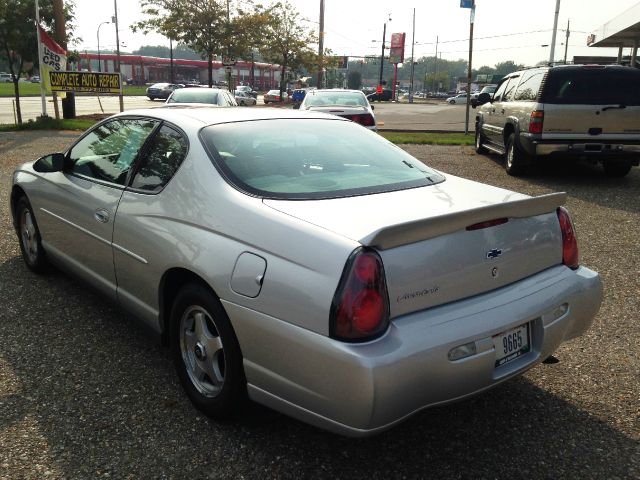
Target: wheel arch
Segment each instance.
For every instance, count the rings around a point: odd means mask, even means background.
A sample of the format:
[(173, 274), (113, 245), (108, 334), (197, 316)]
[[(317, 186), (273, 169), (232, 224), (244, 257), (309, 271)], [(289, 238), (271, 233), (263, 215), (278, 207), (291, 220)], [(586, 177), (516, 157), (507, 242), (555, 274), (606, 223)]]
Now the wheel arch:
[(507, 119), (503, 131), (503, 141), (506, 148), (507, 141), (511, 134), (515, 134), (517, 138), (519, 130), (517, 123), (511, 119)]
[(28, 199), (27, 195), (23, 188), (17, 185), (13, 185), (10, 197), (10, 210), (12, 217), (12, 221), (14, 228), (17, 228), (17, 223), (16, 212), (15, 210), (19, 199), (24, 196)]
[(182, 286), (189, 284), (198, 284), (211, 291), (216, 298), (220, 298), (208, 282), (199, 275), (190, 270), (180, 267), (176, 267), (168, 270), (164, 273), (160, 282), (158, 295), (159, 303), (159, 321), (162, 329), (161, 334), (161, 340), (164, 345), (168, 346), (170, 343), (170, 327), (169, 323), (171, 314), (171, 309), (176, 297)]

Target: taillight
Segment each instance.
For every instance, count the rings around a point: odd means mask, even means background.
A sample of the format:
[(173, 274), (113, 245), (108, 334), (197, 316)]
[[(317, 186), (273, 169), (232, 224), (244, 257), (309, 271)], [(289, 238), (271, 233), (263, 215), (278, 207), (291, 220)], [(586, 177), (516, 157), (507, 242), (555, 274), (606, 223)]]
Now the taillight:
[(543, 130), (544, 112), (540, 110), (536, 110), (531, 113), (530, 118), (529, 129), (529, 133), (536, 134), (542, 134)]
[(352, 115), (345, 115), (344, 117), (361, 125), (366, 126), (375, 126), (375, 121), (372, 115), (368, 114), (354, 114)]
[(380, 335), (385, 332), (389, 324), (389, 302), (383, 266), (378, 254), (370, 250), (358, 249), (350, 257), (345, 267), (340, 283), (334, 296), (330, 316), (330, 333), (332, 337), (341, 340), (354, 342), (369, 340)]
[(568, 212), (564, 207), (559, 207), (557, 210), (557, 214), (559, 221), (562, 234), (563, 260), (563, 264), (572, 269), (577, 269), (579, 266), (579, 253), (575, 231), (572, 221)]

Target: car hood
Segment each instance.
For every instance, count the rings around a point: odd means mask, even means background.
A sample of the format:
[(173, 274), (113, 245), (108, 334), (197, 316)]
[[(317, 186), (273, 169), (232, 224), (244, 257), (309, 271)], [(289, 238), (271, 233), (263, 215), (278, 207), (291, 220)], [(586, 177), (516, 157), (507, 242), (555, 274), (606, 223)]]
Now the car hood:
[(294, 200), (264, 199), (264, 203), (272, 208), (364, 244), (374, 244), (380, 233), (391, 228), (417, 224), (426, 219), (445, 217), (462, 212), (529, 198), (525, 195), (448, 175), (445, 181), (434, 185), (386, 193), (332, 199), (300, 201)]

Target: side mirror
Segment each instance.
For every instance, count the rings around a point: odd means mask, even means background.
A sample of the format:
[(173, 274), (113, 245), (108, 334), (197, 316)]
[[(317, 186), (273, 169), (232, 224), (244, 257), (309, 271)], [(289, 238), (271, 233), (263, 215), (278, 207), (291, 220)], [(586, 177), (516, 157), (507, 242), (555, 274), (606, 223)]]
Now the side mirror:
[(34, 163), (34, 170), (41, 173), (47, 173), (60, 172), (63, 170), (64, 162), (65, 157), (63, 153), (54, 153), (49, 155), (42, 157)]
[(491, 96), (490, 94), (485, 92), (478, 95), (477, 101), (478, 105), (482, 105), (491, 101)]

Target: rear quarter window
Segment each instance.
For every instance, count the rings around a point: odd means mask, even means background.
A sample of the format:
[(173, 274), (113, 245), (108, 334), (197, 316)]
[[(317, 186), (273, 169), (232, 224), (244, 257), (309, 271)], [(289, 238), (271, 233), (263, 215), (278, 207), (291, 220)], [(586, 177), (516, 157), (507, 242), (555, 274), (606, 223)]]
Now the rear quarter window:
[(596, 68), (583, 67), (581, 68), (557, 68), (549, 72), (542, 99), (543, 103), (558, 104), (578, 104), (599, 105), (620, 104), (628, 106), (640, 106), (640, 70), (629, 68)]
[(522, 79), (516, 91), (515, 96), (515, 101), (536, 101), (538, 97), (538, 93), (546, 72), (546, 70), (535, 70), (527, 72), (522, 75)]

